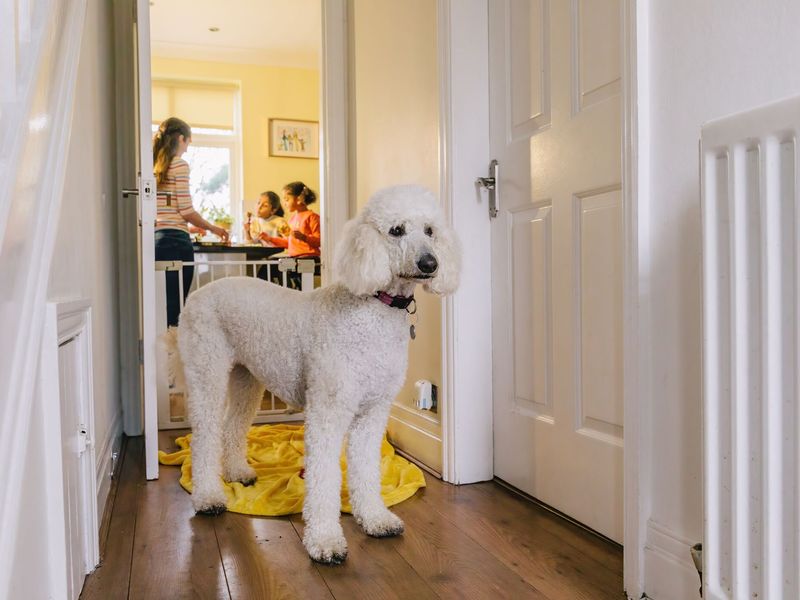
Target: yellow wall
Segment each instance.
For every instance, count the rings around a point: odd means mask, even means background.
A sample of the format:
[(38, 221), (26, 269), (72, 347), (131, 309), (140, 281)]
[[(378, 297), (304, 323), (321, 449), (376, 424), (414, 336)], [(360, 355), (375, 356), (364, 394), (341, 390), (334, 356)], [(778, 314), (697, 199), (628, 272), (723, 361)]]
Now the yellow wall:
[[(320, 74), (318, 70), (224, 63), (152, 57), (152, 76), (174, 79), (192, 79), (202, 81), (214, 81), (235, 82), (239, 84), (241, 95), (244, 211), (254, 211), (260, 192), (271, 189), (279, 194), (286, 183), (301, 180), (319, 194), (319, 160), (268, 156), (268, 118), (278, 118), (319, 121), (320, 87)], [(318, 203), (313, 209), (319, 210)]]
[[(410, 183), (422, 184), (439, 196), (439, 106), (437, 58), (437, 4), (428, 0), (349, 0), (353, 17), (354, 59), (353, 67), (354, 89), (355, 187), (359, 209), (372, 193), (385, 186)], [(440, 386), (442, 381), (441, 300), (419, 288), (415, 294), (418, 302), (417, 338), (410, 343), (409, 365), (406, 383), (395, 401), (389, 426), (389, 434), (393, 443), (436, 470), (441, 471), (441, 426), (438, 414), (414, 408), (414, 381), (425, 378)]]

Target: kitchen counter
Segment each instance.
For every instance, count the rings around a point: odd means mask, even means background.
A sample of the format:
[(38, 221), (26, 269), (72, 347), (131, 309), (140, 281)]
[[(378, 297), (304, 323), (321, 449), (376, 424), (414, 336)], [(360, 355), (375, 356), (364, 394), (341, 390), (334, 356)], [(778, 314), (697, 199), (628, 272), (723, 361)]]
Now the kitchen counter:
[(246, 255), (246, 260), (258, 260), (268, 258), (285, 251), (285, 248), (275, 247), (265, 247), (260, 245), (232, 244), (228, 245), (214, 242), (193, 242), (193, 248), (195, 253), (213, 254), (242, 254)]

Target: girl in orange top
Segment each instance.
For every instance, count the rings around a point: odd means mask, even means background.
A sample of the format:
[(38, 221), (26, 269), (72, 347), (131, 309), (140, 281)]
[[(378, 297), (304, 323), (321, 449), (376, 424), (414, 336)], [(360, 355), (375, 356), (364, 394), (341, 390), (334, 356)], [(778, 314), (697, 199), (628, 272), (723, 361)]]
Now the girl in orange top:
[(320, 257), (320, 220), (319, 215), (309, 209), (308, 205), (316, 201), (316, 194), (302, 182), (297, 181), (287, 184), (283, 189), (283, 202), (285, 209), (292, 213), (288, 221), (291, 232), (288, 238), (270, 236), (266, 233), (260, 234), (259, 239), (269, 242), (276, 246), (287, 248), (289, 257)]

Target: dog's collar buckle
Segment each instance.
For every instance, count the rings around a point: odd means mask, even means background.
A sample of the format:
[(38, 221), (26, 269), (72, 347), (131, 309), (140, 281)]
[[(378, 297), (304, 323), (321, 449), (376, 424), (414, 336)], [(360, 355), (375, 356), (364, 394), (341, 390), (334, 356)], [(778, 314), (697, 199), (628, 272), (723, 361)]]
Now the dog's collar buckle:
[(399, 296), (393, 296), (383, 291), (379, 291), (373, 296), (387, 305), (394, 308), (405, 309), (410, 314), (416, 313), (417, 308), (415, 299), (413, 295), (408, 297), (397, 295)]

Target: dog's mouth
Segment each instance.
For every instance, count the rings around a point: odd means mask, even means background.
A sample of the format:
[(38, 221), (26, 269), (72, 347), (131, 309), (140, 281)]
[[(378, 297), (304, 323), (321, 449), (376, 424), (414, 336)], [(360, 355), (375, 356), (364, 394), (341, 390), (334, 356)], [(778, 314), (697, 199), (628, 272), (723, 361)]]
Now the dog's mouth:
[(414, 280), (425, 280), (432, 279), (434, 275), (430, 274), (418, 273), (420, 274), (402, 274), (398, 276), (403, 279)]

